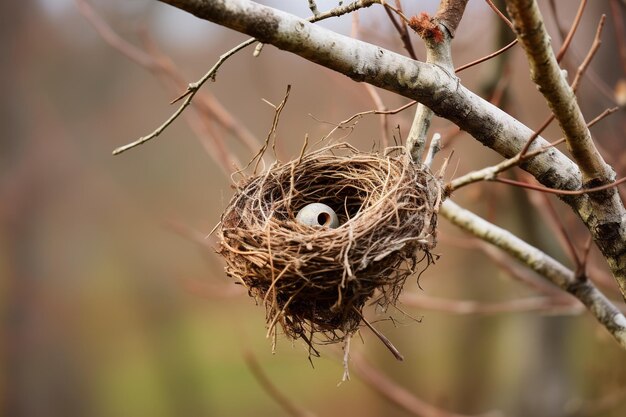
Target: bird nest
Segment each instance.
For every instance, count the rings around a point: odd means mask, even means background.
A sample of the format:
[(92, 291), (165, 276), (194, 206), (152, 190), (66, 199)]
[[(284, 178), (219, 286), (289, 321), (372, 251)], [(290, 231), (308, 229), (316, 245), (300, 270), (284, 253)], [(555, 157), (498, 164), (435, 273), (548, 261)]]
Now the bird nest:
[[(226, 260), (226, 273), (243, 284), (254, 298), (265, 306), (269, 334), (274, 334), (278, 324), (290, 338), (302, 338), (313, 349), (313, 343), (335, 342), (344, 340), (356, 331), (364, 320), (362, 310), (370, 300), (384, 308), (395, 303), (405, 281), (424, 259), (427, 266), (433, 260), (430, 252), (436, 244), (437, 209), (441, 198), (441, 183), (426, 166), (413, 163), (402, 148), (391, 148), (382, 154), (361, 152), (347, 144), (335, 144), (302, 156), (288, 163), (276, 163), (264, 172), (247, 178), (237, 185), (237, 191), (222, 215), (219, 237), (221, 241), (219, 252)], [(314, 227), (296, 221), (297, 212), (310, 203), (323, 203), (335, 210), (339, 220), (338, 228)]]

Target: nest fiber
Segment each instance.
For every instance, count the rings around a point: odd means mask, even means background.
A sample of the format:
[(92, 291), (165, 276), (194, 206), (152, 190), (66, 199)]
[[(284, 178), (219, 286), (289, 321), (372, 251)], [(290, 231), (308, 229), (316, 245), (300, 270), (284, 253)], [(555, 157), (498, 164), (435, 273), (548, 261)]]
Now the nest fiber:
[[(279, 324), (290, 338), (303, 338), (312, 348), (312, 343), (340, 341), (357, 330), (363, 319), (362, 310), (370, 298), (384, 308), (395, 302), (407, 277), (415, 271), (421, 260), (431, 261), (430, 251), (436, 243), (436, 213), (441, 195), (441, 184), (426, 167), (412, 162), (402, 148), (392, 148), (382, 154), (360, 152), (347, 144), (335, 144), (302, 156), (298, 159), (284, 164), (276, 163), (263, 173), (249, 177), (237, 186), (237, 191), (224, 212), (219, 232), (221, 241), (219, 252), (226, 259), (226, 273), (242, 283), (257, 300), (265, 306), (269, 333), (275, 335), (275, 327)], [(331, 207), (338, 215), (340, 226), (334, 229), (304, 225), (296, 221), (298, 210), (311, 203), (322, 203)]]

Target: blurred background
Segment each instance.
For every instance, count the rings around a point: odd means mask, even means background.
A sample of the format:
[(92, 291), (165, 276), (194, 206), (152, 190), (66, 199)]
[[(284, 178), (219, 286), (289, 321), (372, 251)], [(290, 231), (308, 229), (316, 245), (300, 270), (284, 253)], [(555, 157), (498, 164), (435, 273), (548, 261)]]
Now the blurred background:
[[(626, 412), (626, 355), (600, 326), (573, 300), (557, 295), (535, 277), (516, 272), (514, 262), (467, 237), (442, 220), (438, 262), (421, 276), (419, 290), (416, 277), (408, 280), (400, 308), (420, 322), (398, 311), (368, 311), (369, 317), (407, 358), (400, 364), (369, 331), (353, 340), (352, 381), (342, 383), (341, 348), (327, 345), (310, 364), (305, 344), (279, 338), (275, 355), (265, 334), (264, 310), (223, 274), (223, 266), (205, 236), (213, 229), (233, 191), (228, 173), (233, 162), (246, 163), (271, 127), (274, 109), (261, 99), (278, 105), (289, 83), (293, 88), (277, 132), (277, 147), (283, 159), (298, 156), (306, 135), (316, 141), (353, 114), (383, 106), (391, 110), (409, 102), (402, 97), (374, 90), (267, 45), (256, 59), (250, 47), (230, 58), (196, 98), (198, 103), (154, 141), (113, 158), (111, 150), (151, 132), (175, 110), (167, 103), (185, 90), (186, 84), (200, 78), (224, 52), (247, 38), (152, 0), (24, 0), (1, 2), (0, 115), (2, 130), (0, 147), (0, 409), (4, 416), (70, 416), (114, 417), (289, 415), (268, 391), (278, 390), (298, 407), (319, 415), (413, 415), (380, 393), (388, 383), (399, 384), (390, 390), (419, 408), (419, 400), (456, 413), (475, 414), (496, 410), (507, 416), (623, 416)], [(454, 199), (574, 268), (556, 226), (560, 222), (580, 252), (587, 236), (574, 215), (557, 201), (498, 184), (473, 185), (456, 193)], [(589, 120), (620, 101), (618, 82), (625, 77), (623, 1), (603, 0), (589, 3), (564, 64), (572, 76), (591, 44), (601, 13), (608, 13), (602, 46), (580, 88), (581, 105)], [(495, 59), (459, 74), (463, 83), (535, 129), (548, 115), (547, 108), (530, 82), (522, 51), (517, 47)], [(471, 0), (454, 42), (455, 64), (467, 63), (501, 47), (513, 38), (483, 0)], [(450, 156), (446, 179), (500, 161), (499, 156), (438, 118), (431, 128), (443, 134), (445, 147), (435, 161), (435, 170)], [(407, 137), (413, 109), (389, 117), (385, 128), (373, 114), (334, 134), (365, 151), (380, 145), (383, 129), (392, 142)], [(593, 128), (595, 139), (620, 176), (626, 175), (626, 118), (623, 108)], [(376, 6), (359, 12), (358, 37), (404, 54), (403, 44), (383, 8)], [(540, 1), (557, 49), (575, 17), (578, 1)], [(625, 307), (601, 259), (592, 248), (589, 265), (592, 278), (621, 309)], [(310, 16), (306, 0), (265, 2), (300, 16)], [(438, 1), (404, 1), (405, 15), (436, 11)], [(354, 18), (346, 16), (319, 24), (345, 34), (354, 34)], [(548, 305), (517, 308), (516, 301), (550, 296)], [(411, 34), (417, 57), (425, 57), (420, 41)], [(561, 135), (554, 125), (543, 136), (555, 141)], [(336, 1), (317, 1), (320, 11), (337, 6)]]

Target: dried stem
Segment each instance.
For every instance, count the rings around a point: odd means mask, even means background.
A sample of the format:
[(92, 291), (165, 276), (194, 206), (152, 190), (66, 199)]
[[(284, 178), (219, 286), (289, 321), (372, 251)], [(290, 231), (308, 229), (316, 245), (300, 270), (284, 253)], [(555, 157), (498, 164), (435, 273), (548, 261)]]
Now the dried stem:
[[(412, 101), (398, 108), (391, 110), (370, 110), (362, 112), (357, 113), (342, 121), (338, 123), (325, 122), (316, 118), (311, 115), (314, 119), (320, 122), (334, 125), (335, 127), (328, 133), (321, 138), (318, 142), (322, 142), (327, 139), (339, 129), (352, 128), (356, 122), (366, 115), (391, 115), (399, 113), (411, 107), (417, 103), (416, 101)], [(353, 125), (348, 126), (351, 122), (355, 122)]]
[(601, 36), (604, 25), (606, 19), (606, 15), (602, 15), (597, 27), (596, 33), (591, 47), (588, 53), (583, 61), (577, 70), (577, 72), (571, 87), (574, 92), (576, 92), (578, 88), (583, 75), (590, 64), (592, 60), (599, 48), (601, 44)]

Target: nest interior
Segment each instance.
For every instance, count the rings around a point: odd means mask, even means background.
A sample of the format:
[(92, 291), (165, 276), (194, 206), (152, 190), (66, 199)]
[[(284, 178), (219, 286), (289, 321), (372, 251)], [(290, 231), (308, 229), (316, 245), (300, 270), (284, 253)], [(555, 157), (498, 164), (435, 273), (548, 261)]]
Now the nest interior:
[[(392, 148), (381, 154), (361, 152), (347, 144), (335, 144), (302, 156), (288, 163), (276, 163), (261, 174), (250, 176), (237, 185), (237, 190), (223, 214), (219, 231), (220, 244), (219, 253), (225, 258), (227, 274), (245, 285), (251, 295), (265, 306), (269, 334), (274, 334), (278, 324), (290, 338), (303, 338), (311, 347), (315, 339), (318, 343), (340, 341), (357, 330), (363, 318), (362, 309), (370, 298), (384, 308), (395, 302), (407, 277), (413, 273), (422, 259), (431, 260), (430, 251), (436, 243), (436, 213), (441, 196), (440, 182), (426, 167), (412, 162), (402, 148)], [(334, 229), (303, 225), (296, 221), (296, 215), (302, 207), (315, 202), (325, 203), (338, 214), (340, 226)]]

